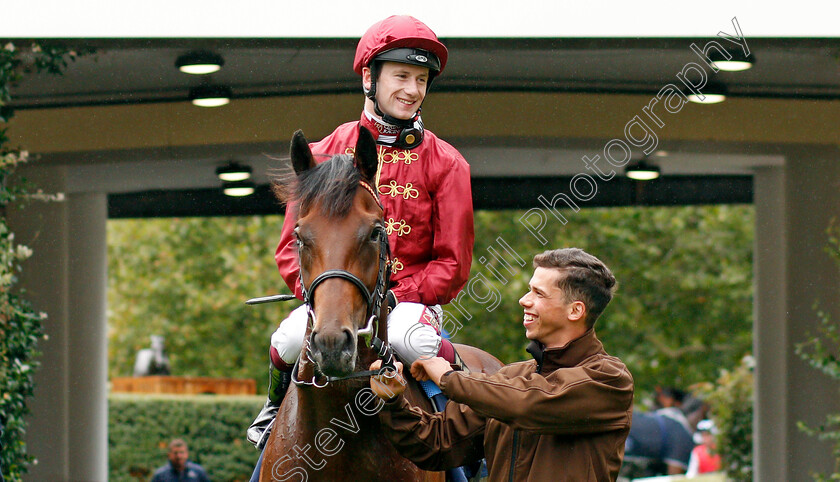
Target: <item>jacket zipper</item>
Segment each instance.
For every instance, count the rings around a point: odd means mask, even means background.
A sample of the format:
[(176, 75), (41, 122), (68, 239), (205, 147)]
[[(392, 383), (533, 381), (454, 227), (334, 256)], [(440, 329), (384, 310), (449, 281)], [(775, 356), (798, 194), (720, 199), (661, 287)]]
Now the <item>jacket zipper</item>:
[(519, 432), (518, 430), (514, 430), (513, 436), (513, 440), (512, 444), (513, 446), (511, 458), (511, 462), (509, 476), (509, 482), (515, 482), (514, 476), (515, 472), (515, 466), (518, 448)]

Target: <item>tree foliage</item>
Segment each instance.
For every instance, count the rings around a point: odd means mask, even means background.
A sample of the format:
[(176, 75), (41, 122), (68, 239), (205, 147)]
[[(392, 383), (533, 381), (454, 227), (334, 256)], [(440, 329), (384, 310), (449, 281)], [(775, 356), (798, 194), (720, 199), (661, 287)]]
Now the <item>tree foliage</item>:
[[(455, 304), (447, 306), (447, 327), (454, 341), (476, 345), (509, 362), (526, 358), (522, 311), (517, 301), (527, 288), (533, 255), (548, 248), (577, 246), (603, 259), (613, 270), (620, 284), (617, 295), (595, 327), (609, 352), (624, 359), (636, 379), (638, 394), (649, 394), (656, 385), (684, 386), (715, 379), (721, 367), (733, 367), (751, 348), (753, 209), (749, 206), (705, 206), (701, 207), (587, 209), (564, 213), (568, 223), (548, 223), (541, 232), (549, 242), (543, 246), (519, 221), (524, 211), (476, 212), (476, 243), (470, 284)], [(247, 307), (241, 301), (265, 293), (288, 292), (272, 260), (282, 221), (282, 217), (131, 220), (109, 221), (109, 272), (110, 376), (129, 375), (136, 351), (149, 345), (149, 334), (164, 334), (174, 374), (257, 378), (262, 389), (270, 333), (294, 304)], [(522, 260), (522, 267), (503, 246), (499, 239)]]
[(108, 266), (109, 373), (110, 377), (131, 375), (137, 351), (150, 345), (150, 335), (164, 335), (173, 375), (256, 378), (260, 387), (267, 382), (269, 336), (293, 306), (293, 302), (253, 306), (244, 305), (244, 300), (258, 296), (288, 291), (274, 264), (273, 255), (282, 225), (282, 216), (261, 217), (209, 218), (173, 218), (146, 220), (113, 220), (108, 223)]

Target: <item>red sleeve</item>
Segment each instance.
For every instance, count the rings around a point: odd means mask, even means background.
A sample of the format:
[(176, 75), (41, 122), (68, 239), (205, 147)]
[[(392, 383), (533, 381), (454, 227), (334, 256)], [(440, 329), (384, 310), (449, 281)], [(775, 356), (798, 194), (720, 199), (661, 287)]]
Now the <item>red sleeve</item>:
[(295, 228), (297, 216), (297, 209), (295, 205), (289, 204), (286, 209), (286, 214), (282, 228), (280, 241), (275, 253), (275, 260), (281, 274), (287, 285), (297, 298), (303, 300), (300, 284), (299, 272), (300, 272), (298, 256), (295, 240), (293, 234)]
[(427, 305), (444, 304), (449, 303), (462, 289), (469, 277), (474, 241), (474, 228), (469, 166), (456, 150), (454, 162), (443, 176), (432, 199), (432, 217), (434, 241), (431, 261), (421, 270), (401, 279), (393, 291), (399, 301), (419, 302)]

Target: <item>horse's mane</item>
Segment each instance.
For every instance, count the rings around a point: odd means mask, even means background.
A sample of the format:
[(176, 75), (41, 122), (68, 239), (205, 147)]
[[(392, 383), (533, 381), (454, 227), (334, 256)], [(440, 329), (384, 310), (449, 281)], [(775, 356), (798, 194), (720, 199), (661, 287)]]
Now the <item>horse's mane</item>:
[(336, 155), (297, 176), (294, 171), (274, 179), (272, 190), (281, 202), (298, 204), (299, 215), (304, 215), (317, 203), (320, 207), (320, 212), (325, 216), (334, 218), (346, 216), (352, 204), (352, 201), (361, 178), (359, 171), (354, 165), (353, 156), (342, 154)]

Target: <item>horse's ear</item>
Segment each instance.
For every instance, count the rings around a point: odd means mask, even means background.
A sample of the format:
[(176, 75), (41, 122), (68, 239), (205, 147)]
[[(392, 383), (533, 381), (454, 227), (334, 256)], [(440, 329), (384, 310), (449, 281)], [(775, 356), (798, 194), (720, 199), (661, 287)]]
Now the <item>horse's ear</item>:
[(369, 182), (374, 182), (378, 166), (378, 155), (376, 143), (372, 135), (368, 129), (360, 125), (359, 128), (359, 134), (354, 156), (354, 163), (364, 179)]
[(295, 173), (299, 175), (303, 172), (309, 170), (317, 165), (310, 149), (307, 141), (303, 134), (302, 130), (297, 130), (294, 134), (291, 142), (290, 151), (290, 155)]

